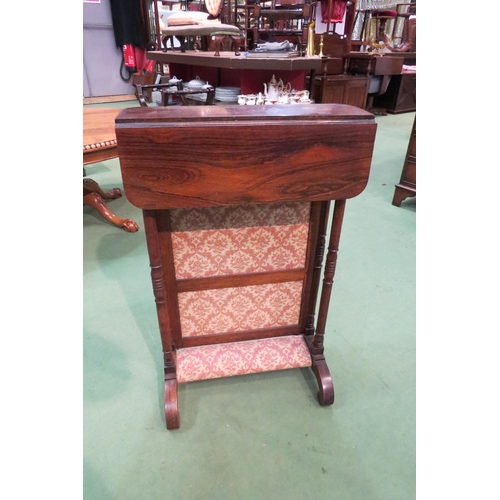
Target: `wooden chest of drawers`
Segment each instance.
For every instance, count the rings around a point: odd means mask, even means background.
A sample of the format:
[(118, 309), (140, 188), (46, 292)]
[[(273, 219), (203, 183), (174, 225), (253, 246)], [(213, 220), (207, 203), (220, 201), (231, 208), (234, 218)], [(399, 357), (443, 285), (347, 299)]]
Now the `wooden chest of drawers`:
[(408, 197), (416, 196), (416, 117), (415, 117), (404, 164), (400, 181), (396, 186), (392, 204), (396, 206), (400, 206), (401, 202)]

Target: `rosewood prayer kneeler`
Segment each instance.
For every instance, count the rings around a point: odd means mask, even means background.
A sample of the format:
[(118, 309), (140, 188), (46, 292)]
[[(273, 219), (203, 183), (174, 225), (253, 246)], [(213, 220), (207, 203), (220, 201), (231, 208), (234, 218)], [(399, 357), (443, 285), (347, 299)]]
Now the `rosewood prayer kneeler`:
[[(295, 105), (128, 108), (121, 111), (115, 122), (123, 184), (128, 200), (143, 211), (153, 287), (163, 351), (166, 425), (169, 430), (180, 426), (177, 397), (178, 383), (284, 369), (311, 367), (319, 386), (318, 399), (321, 406), (333, 405), (334, 391), (331, 375), (324, 356), (324, 336), (346, 199), (360, 195), (368, 182), (377, 125), (372, 114), (352, 106), (333, 104)], [(321, 292), (320, 288), (331, 201), (334, 205)]]

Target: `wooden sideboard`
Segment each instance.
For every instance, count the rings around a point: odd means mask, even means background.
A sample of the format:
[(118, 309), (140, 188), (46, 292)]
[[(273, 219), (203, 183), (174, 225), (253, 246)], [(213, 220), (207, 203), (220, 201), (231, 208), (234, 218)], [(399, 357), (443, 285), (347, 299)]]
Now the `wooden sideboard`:
[[(394, 75), (400, 75), (404, 61), (404, 56), (388, 56), (379, 54), (350, 52), (348, 68), (349, 73), (354, 74), (366, 75), (369, 79), (366, 109), (378, 114), (387, 114), (385, 108), (378, 108), (375, 104), (375, 98), (386, 93), (390, 82)], [(380, 80), (377, 90), (373, 91), (371, 88), (372, 79), (376, 78)]]
[(396, 185), (392, 204), (399, 207), (402, 201), (408, 197), (412, 197), (416, 196), (416, 115), (415, 117), (404, 163), (401, 175), (400, 182)]
[(338, 75), (331, 75), (315, 76), (314, 96), (317, 103), (335, 103), (352, 105), (360, 108), (365, 109), (367, 99), (369, 80), (368, 76), (340, 74)]
[(416, 73), (404, 73), (392, 76), (387, 89), (385, 93), (379, 96), (376, 96), (374, 100), (374, 106), (385, 108), (387, 112), (395, 114), (399, 113), (416, 111)]
[[(178, 383), (294, 368), (310, 368), (318, 381), (318, 401), (321, 406), (332, 405), (334, 400), (333, 382), (324, 354), (324, 338), (346, 200), (360, 194), (368, 183), (376, 130), (374, 115), (355, 107), (335, 104), (266, 106), (179, 106), (123, 109), (116, 119), (116, 133), (124, 189), (129, 201), (143, 211), (152, 282), (163, 352), (165, 420), (168, 429), (179, 428)], [(331, 201), (334, 201), (328, 248), (325, 253)]]

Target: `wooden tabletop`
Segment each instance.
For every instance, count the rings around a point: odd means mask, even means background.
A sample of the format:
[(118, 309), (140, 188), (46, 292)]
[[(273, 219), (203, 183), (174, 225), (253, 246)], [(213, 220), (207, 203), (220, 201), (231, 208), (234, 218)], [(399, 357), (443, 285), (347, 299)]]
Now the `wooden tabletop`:
[(84, 107), (83, 112), (83, 164), (85, 165), (114, 158), (118, 156), (117, 145), (115, 131), (115, 118), (122, 109), (116, 108), (88, 108)]
[(214, 51), (200, 52), (195, 52), (194, 50), (183, 52), (171, 50), (167, 52), (157, 51), (151, 51), (147, 52), (147, 58), (164, 63), (173, 63), (232, 69), (251, 69), (283, 71), (288, 70), (321, 70), (322, 66), (322, 59), (318, 56), (270, 58), (249, 58), (242, 55), (236, 57), (234, 52), (221, 51), (219, 56), (214, 56)]

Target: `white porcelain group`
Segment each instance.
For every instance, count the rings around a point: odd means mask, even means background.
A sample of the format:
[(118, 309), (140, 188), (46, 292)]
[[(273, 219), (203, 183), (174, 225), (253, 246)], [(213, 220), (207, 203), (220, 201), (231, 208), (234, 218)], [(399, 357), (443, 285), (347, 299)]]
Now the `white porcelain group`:
[(175, 76), (174, 76), (168, 80), (168, 84), (176, 84), (182, 82), (182, 79), (179, 79)]
[(238, 95), (238, 105), (265, 105), (288, 104), (309, 104), (313, 102), (309, 97), (309, 91), (305, 90), (297, 91), (293, 90), (289, 92), (282, 92), (276, 97), (271, 97), (264, 95), (260, 92), (257, 94), (244, 94)]
[(208, 80), (205, 84), (199, 77), (200, 76), (196, 76), (196, 78), (190, 81), (184, 85), (184, 87), (191, 90), (195, 90), (211, 88), (212, 87), (208, 82)]

